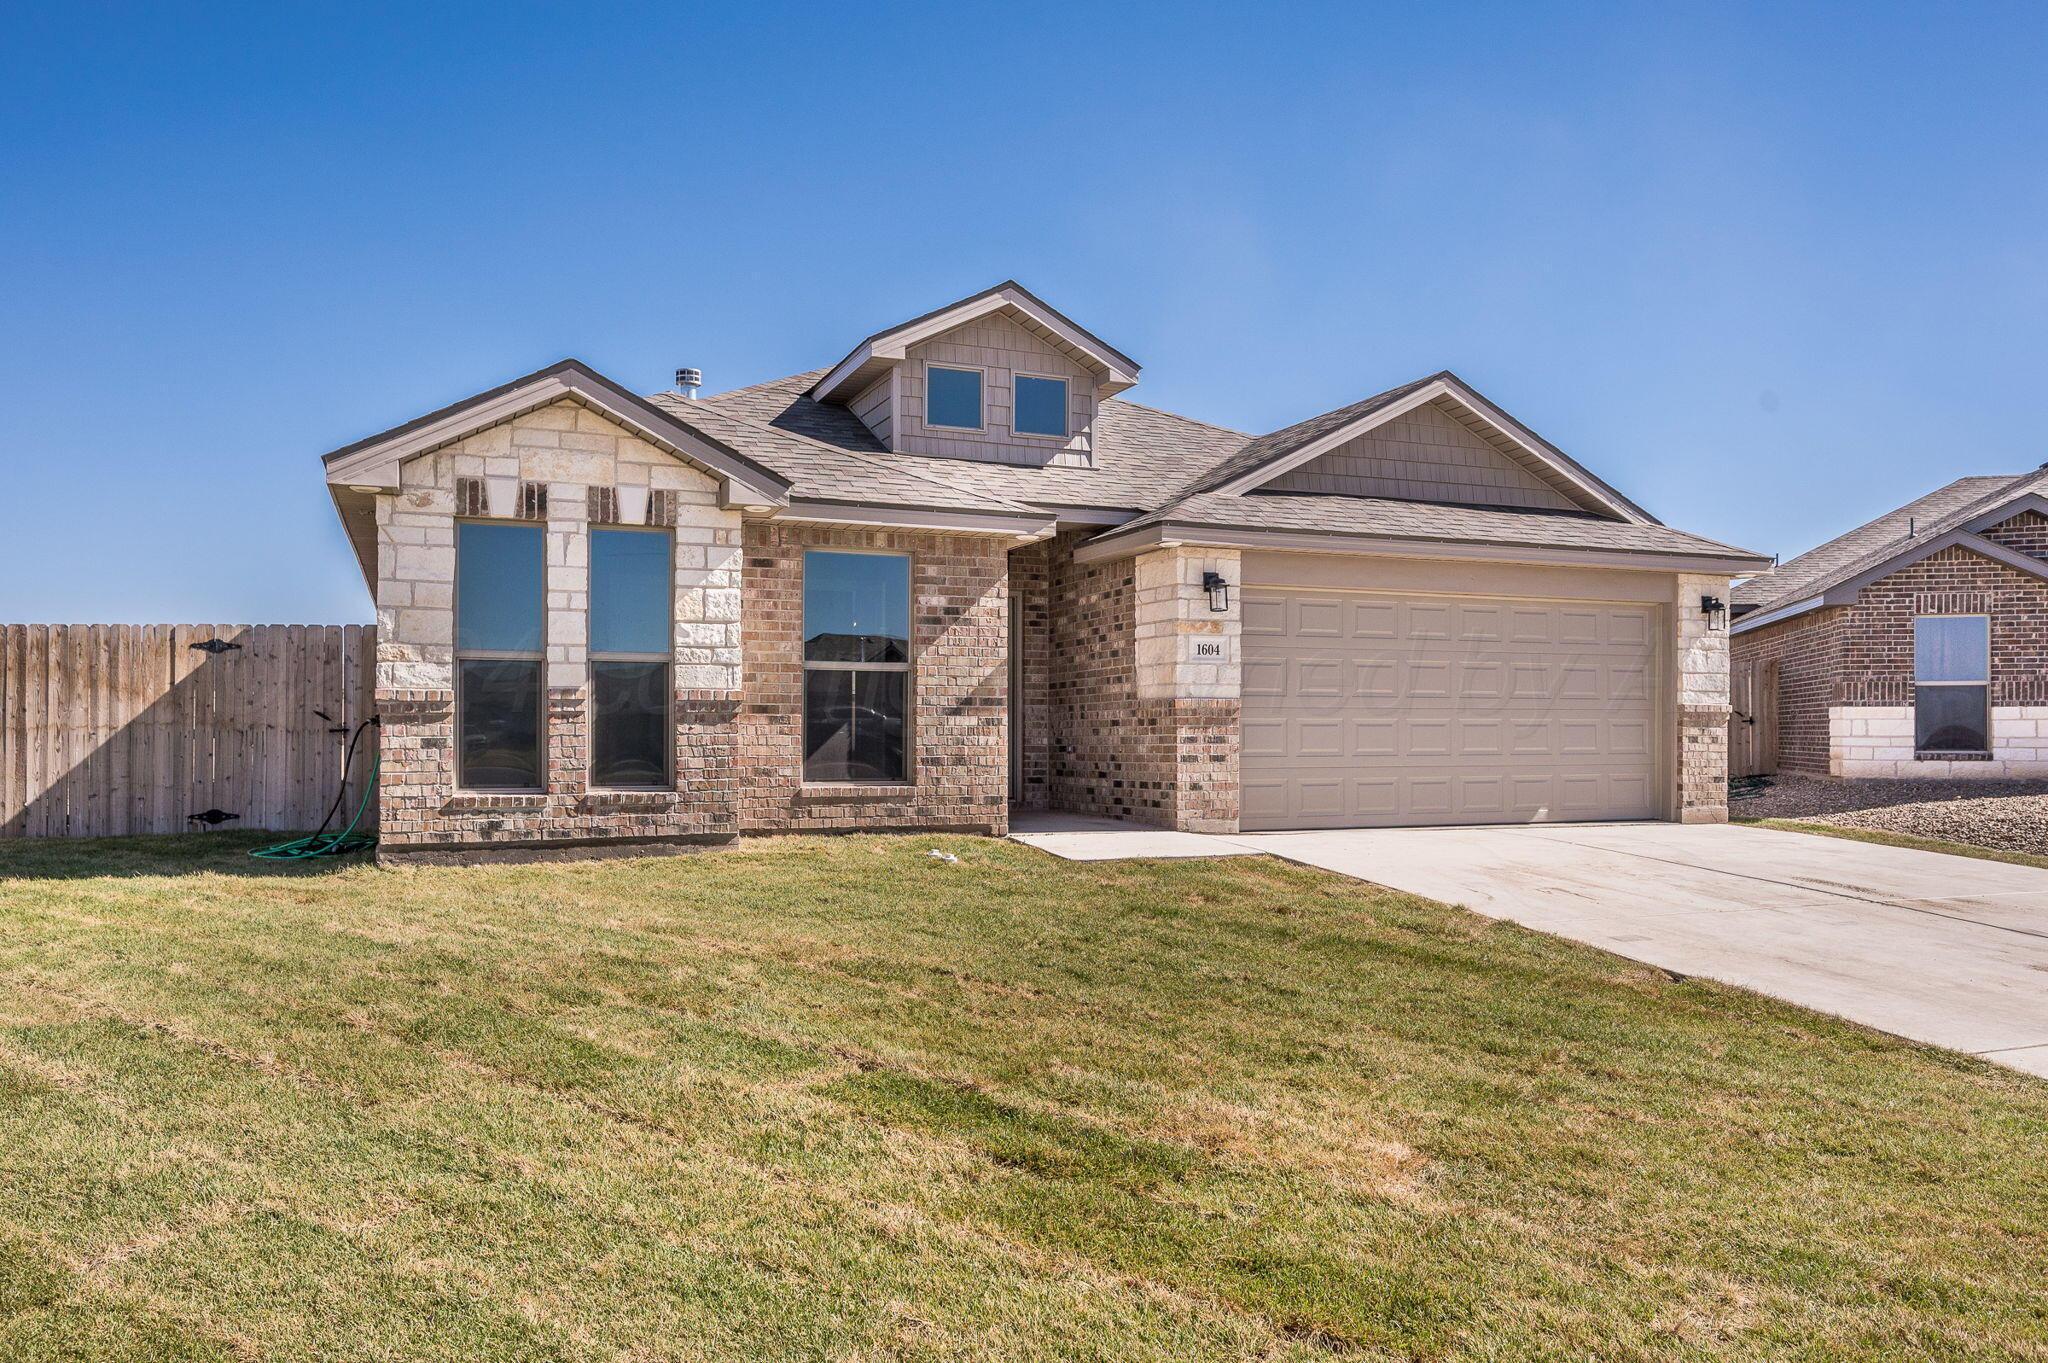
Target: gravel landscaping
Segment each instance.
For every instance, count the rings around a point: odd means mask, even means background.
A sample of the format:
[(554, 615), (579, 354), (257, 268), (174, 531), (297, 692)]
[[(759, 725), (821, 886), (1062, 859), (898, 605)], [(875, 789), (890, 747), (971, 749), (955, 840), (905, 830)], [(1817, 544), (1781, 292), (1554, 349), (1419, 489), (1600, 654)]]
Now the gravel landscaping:
[(1961, 781), (1908, 779), (1844, 781), (1787, 775), (1769, 778), (1771, 785), (1755, 794), (1731, 799), (1730, 814), (1737, 819), (1794, 819), (1936, 839), (2005, 851), (2048, 854), (2048, 780)]

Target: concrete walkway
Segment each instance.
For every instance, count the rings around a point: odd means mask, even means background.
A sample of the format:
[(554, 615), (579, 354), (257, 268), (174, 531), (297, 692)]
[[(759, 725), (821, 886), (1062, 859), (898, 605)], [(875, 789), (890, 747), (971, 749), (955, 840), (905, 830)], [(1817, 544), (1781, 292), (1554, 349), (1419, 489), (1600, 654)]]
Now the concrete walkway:
[(1654, 823), (1208, 835), (1169, 833), (1098, 820), (1026, 815), (1012, 836), (1055, 854), (1080, 859), (1171, 856), (1265, 853), (1473, 909), (1674, 971), (1739, 985), (1901, 1036), (1961, 1050), (2048, 1078), (2048, 870), (1774, 830)]

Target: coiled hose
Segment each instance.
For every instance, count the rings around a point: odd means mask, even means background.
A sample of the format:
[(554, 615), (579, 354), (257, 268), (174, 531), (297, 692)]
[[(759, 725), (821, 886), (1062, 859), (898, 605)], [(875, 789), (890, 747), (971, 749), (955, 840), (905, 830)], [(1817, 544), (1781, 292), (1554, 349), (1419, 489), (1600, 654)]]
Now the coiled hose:
[(358, 725), (351, 737), (345, 754), (341, 787), (315, 835), (252, 850), (249, 856), (263, 860), (292, 861), (348, 854), (373, 848), (377, 841), (375, 835), (355, 832), (376, 793), (381, 753), (373, 755), (362, 800), (346, 828), (337, 833), (326, 833), (326, 829), (340, 811), (346, 792), (347, 777), (358, 741), (366, 729), (378, 723), (376, 716)]

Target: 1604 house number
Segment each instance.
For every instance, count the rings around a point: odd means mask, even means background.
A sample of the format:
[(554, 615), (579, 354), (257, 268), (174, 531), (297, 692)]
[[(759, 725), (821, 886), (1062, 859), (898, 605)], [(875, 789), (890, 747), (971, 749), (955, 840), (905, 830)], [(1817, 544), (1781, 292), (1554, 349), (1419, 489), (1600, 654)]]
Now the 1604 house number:
[(1194, 656), (1199, 659), (1206, 658), (1220, 659), (1223, 655), (1223, 645), (1219, 642), (1207, 642), (1199, 641), (1194, 644)]

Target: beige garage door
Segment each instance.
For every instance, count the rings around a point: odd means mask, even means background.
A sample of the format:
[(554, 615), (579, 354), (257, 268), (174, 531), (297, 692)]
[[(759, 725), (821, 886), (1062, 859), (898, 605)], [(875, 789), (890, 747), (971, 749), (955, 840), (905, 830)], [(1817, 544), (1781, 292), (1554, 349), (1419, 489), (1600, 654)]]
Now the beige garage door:
[(1656, 607), (1645, 605), (1251, 589), (1243, 600), (1242, 824), (1247, 830), (1645, 818), (1656, 816)]

